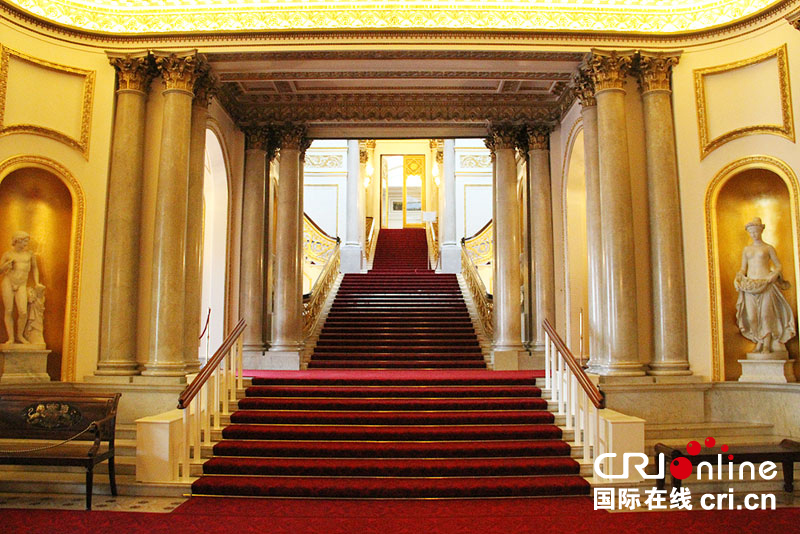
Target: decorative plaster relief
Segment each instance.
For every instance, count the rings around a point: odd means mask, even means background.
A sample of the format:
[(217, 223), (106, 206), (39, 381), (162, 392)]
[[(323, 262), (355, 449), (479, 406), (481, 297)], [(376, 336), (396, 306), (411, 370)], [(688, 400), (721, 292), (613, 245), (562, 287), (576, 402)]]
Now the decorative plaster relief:
[(718, 66), (694, 70), (694, 77), (701, 159), (723, 144), (744, 136), (758, 134), (773, 134), (795, 141), (795, 134), (792, 107), (787, 48), (785, 44), (779, 48), (751, 58)]
[(26, 133), (48, 137), (76, 149), (88, 160), (89, 154), (91, 121), (95, 79), (95, 72), (55, 63), (33, 57), (0, 45), (0, 136), (18, 133)]

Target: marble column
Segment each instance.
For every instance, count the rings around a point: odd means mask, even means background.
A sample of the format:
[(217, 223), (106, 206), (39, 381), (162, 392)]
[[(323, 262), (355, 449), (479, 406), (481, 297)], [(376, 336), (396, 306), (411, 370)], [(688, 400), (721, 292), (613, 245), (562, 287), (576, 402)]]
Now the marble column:
[(528, 170), (530, 183), (529, 190), (532, 205), (530, 226), (532, 245), (532, 268), (535, 310), (534, 315), (536, 321), (533, 331), (534, 350), (544, 350), (545, 334), (542, 324), (546, 318), (553, 324), (555, 320), (555, 295), (554, 256), (550, 167), (549, 139), (552, 128), (548, 125), (535, 125), (527, 129), (528, 141)]
[(268, 367), (275, 369), (300, 369), (300, 355), (303, 345), (302, 260), (302, 246), (301, 242), (303, 213), (302, 200), (302, 178), (301, 155), (307, 149), (304, 126), (291, 126), (282, 132), (280, 138), (280, 156), (277, 198), (277, 219), (280, 223), (276, 230), (276, 253), (274, 269), (274, 301), (272, 345), (268, 355)]
[[(206, 123), (208, 118), (208, 109), (214, 88), (214, 81), (207, 62), (199, 62), (197, 70), (197, 79), (194, 86), (194, 99), (192, 107), (189, 164), (189, 175), (187, 195), (185, 291), (184, 308), (184, 358), (188, 372), (199, 370), (199, 338), (207, 310), (201, 310), (202, 300), (202, 285), (204, 216), (204, 200)], [(224, 310), (212, 310), (213, 314), (224, 314)], [(210, 347), (212, 353), (217, 347)]]
[(187, 55), (172, 54), (155, 58), (164, 81), (162, 131), (159, 159), (154, 232), (153, 268), (151, 296), (150, 349), (142, 374), (150, 376), (183, 376), (187, 371), (184, 355), (184, 302), (187, 199), (193, 91), (198, 60), (195, 54)]
[(266, 272), (266, 261), (268, 238), (265, 240), (265, 227), (267, 207), (267, 184), (269, 179), (267, 154), (269, 141), (267, 130), (257, 127), (245, 129), (245, 141), (246, 145), (243, 194), (241, 263), (240, 272), (240, 311), (248, 326), (243, 335), (243, 355), (245, 367), (258, 369), (264, 366), (263, 356), (267, 346), (265, 335), (264, 311)]
[(117, 72), (118, 82), (111, 160), (109, 175), (106, 237), (103, 264), (103, 285), (101, 298), (100, 345), (97, 375), (132, 375), (138, 373), (137, 352), (138, 272), (141, 218), (145, 118), (147, 91), (154, 72), (151, 58), (145, 52), (138, 55), (111, 57), (110, 62)]
[(441, 198), (440, 202), (441, 208), (439, 219), (441, 242), (441, 253), (440, 260), (442, 273), (461, 273), (461, 247), (457, 241), (456, 220), (456, 195), (455, 172), (455, 139), (444, 139), (441, 184), (440, 192)]
[(369, 157), (368, 152), (364, 145), (363, 141), (359, 141), (359, 171), (358, 192), (359, 208), (358, 212), (359, 224), (359, 241), (362, 253), (362, 268), (366, 270), (366, 206), (367, 198), (365, 185), (366, 173), (366, 168)]
[(637, 289), (635, 271), (631, 179), (628, 148), (624, 82), (631, 65), (632, 56), (613, 52), (595, 52), (590, 63), (597, 105), (600, 198), (602, 207), (602, 243), (604, 262), (604, 278), (607, 289), (607, 328), (605, 333), (608, 347), (608, 362), (601, 374), (623, 376), (640, 376), (644, 374), (644, 366), (639, 362), (638, 344)]
[(524, 351), (521, 334), (521, 283), (520, 260), (520, 218), (517, 191), (517, 168), (515, 154), (519, 130), (510, 126), (492, 126), (487, 144), (494, 154), (494, 264), (493, 320), (494, 324), (493, 359), (496, 370), (519, 369), (519, 353)]
[(602, 239), (598, 144), (597, 111), (594, 84), (586, 71), (582, 68), (575, 80), (576, 92), (582, 106), (581, 113), (583, 124), (584, 158), (586, 201), (587, 277), (588, 300), (587, 321), (589, 358), (588, 371), (595, 373), (600, 372), (607, 363), (607, 351), (604, 345), (604, 327), (606, 307), (603, 274)]
[(652, 274), (653, 341), (654, 353), (648, 373), (654, 375), (691, 375), (689, 368), (686, 325), (686, 301), (680, 201), (670, 84), (671, 69), (678, 61), (678, 55), (640, 53), (638, 72), (643, 102), (650, 216), (650, 235)]
[(361, 244), (361, 229), (364, 225), (363, 218), (360, 217), (361, 204), (360, 169), (360, 152), (357, 139), (351, 139), (347, 141), (348, 147), (347, 155), (346, 212), (346, 226), (345, 241), (340, 250), (340, 270), (344, 273), (360, 273), (362, 269), (363, 250)]

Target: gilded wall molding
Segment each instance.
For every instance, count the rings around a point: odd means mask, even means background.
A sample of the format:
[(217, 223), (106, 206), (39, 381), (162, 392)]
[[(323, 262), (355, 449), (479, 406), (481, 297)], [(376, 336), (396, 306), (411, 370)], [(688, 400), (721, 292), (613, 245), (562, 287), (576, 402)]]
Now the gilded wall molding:
[[(339, 169), (343, 167), (344, 161), (344, 156), (340, 154), (307, 154), (305, 159), (306, 167), (322, 169)], [(363, 152), (365, 159), (366, 157), (366, 149)], [(365, 160), (360, 163), (366, 163), (366, 158)]]
[[(18, 133), (24, 133), (38, 135), (53, 139), (77, 150), (88, 160), (90, 143), (92, 114), (95, 82), (95, 71), (82, 69), (52, 62), (37, 58), (11, 49), (0, 44), (0, 136)], [(67, 134), (48, 127), (32, 124), (5, 124), (4, 118), (5, 114), (9, 72), (11, 58), (15, 58), (52, 71), (81, 76), (83, 80), (79, 138), (76, 139)]]
[(10, 4), (34, 16), (65, 26), (93, 32), (144, 33), (223, 31), (358, 29), (362, 28), (395, 29), (415, 26), (450, 30), (467, 29), (506, 30), (546, 30), (675, 33), (701, 30), (734, 23), (745, 17), (754, 16), (778, 4), (781, 0), (729, 0), (725, 2), (665, 2), (654, 0), (643, 0), (635, 4), (614, 5), (600, 0), (588, 0), (578, 3), (554, 3), (541, 0), (510, 4), (499, 0), (485, 0), (479, 3), (468, 1), (454, 1), (438, 8), (435, 3), (415, 4), (399, 1), (375, 3), (367, 0), (330, 1), (324, 10), (317, 9), (317, 5), (299, 0), (287, 0), (278, 5), (271, 3), (253, 3), (242, 0), (210, 0), (199, 5), (188, 1), (173, 2), (168, 6), (149, 0), (128, 0), (99, 4), (85, 0), (8, 0)]
[(795, 248), (797, 244), (797, 239), (800, 234), (800, 184), (796, 175), (788, 164), (777, 158), (766, 155), (755, 155), (739, 159), (728, 164), (717, 173), (707, 187), (704, 202), (704, 211), (705, 223), (711, 323), (712, 367), (712, 381), (725, 381), (723, 346), (723, 312), (721, 308), (721, 287), (719, 257), (720, 246), (718, 239), (716, 208), (718, 196), (724, 184), (735, 175), (748, 169), (764, 169), (774, 172), (786, 183), (789, 194), (794, 226), (792, 230), (795, 237)]
[(70, 193), (73, 202), (70, 252), (69, 273), (67, 292), (67, 309), (65, 314), (64, 337), (62, 348), (62, 358), (61, 381), (76, 381), (76, 366), (80, 296), (81, 269), (84, 239), (84, 231), (86, 208), (85, 196), (81, 185), (68, 169), (57, 162), (48, 158), (34, 155), (22, 155), (12, 157), (0, 163), (0, 182), (12, 172), (22, 168), (31, 167), (40, 168), (52, 173), (62, 180)]
[[(780, 136), (795, 142), (794, 118), (793, 117), (787, 46), (785, 45), (754, 57), (718, 66), (693, 70), (701, 160), (718, 147), (732, 140), (750, 135), (763, 134), (771, 134)], [(705, 91), (704, 76), (728, 72), (772, 59), (777, 59), (782, 120), (781, 125), (769, 124), (753, 125), (735, 129), (720, 135), (713, 139), (709, 139), (708, 109)]]

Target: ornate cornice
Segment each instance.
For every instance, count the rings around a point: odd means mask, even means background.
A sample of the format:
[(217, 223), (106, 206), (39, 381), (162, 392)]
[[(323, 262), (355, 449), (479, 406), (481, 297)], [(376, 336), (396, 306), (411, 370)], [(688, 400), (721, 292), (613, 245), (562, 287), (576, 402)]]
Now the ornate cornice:
[(109, 53), (109, 62), (114, 67), (117, 74), (118, 86), (118, 91), (135, 91), (146, 93), (150, 83), (153, 78), (157, 73), (152, 57), (146, 52), (139, 52), (141, 53), (120, 55)]
[(550, 135), (553, 130), (553, 126), (550, 124), (540, 124), (529, 125), (526, 130), (528, 142), (528, 150), (549, 150), (549, 145)]
[(632, 65), (633, 55), (632, 51), (619, 52), (614, 50), (610, 51), (603, 51), (593, 50), (591, 58), (588, 65), (589, 69), (589, 73), (593, 81), (596, 93), (601, 91), (613, 89), (622, 89), (623, 87), (625, 78), (630, 70)]
[(198, 66), (199, 60), (195, 53), (192, 52), (188, 54), (172, 53), (168, 55), (156, 55), (156, 63), (162, 75), (164, 86), (166, 91), (174, 90), (192, 93), (198, 73)]
[[(258, 81), (289, 80), (372, 79), (376, 78), (387, 79), (487, 79), (510, 78), (518, 80), (555, 80), (568, 81), (572, 75), (567, 72), (530, 71), (454, 71), (450, 70), (430, 71), (409, 70), (397, 71), (384, 70), (378, 71), (362, 71), (336, 70), (338, 71), (280, 71), (258, 72), (247, 71), (225, 72), (220, 74), (220, 80), (224, 82), (237, 81), (253, 82)], [(328, 59), (344, 59), (340, 56)], [(240, 61), (254, 61), (251, 59), (243, 59)], [(362, 55), (357, 59), (365, 59)]]
[(672, 67), (678, 63), (679, 59), (680, 53), (657, 53), (639, 52), (638, 59), (635, 72), (636, 72), (642, 94), (652, 91), (670, 91), (670, 84)]
[(573, 85), (576, 97), (580, 102), (583, 107), (588, 107), (595, 106), (596, 104), (594, 83), (589, 71), (586, 67), (581, 67), (573, 78)]

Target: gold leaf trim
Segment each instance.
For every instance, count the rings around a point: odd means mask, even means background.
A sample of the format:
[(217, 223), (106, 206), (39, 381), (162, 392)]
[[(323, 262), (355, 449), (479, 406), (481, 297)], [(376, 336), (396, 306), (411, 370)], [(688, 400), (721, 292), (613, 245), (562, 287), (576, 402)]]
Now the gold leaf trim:
[[(750, 135), (763, 134), (769, 134), (781, 136), (795, 142), (794, 118), (793, 118), (787, 46), (785, 44), (780, 47), (757, 56), (739, 61), (718, 66), (693, 70), (701, 160), (718, 147), (732, 140)], [(769, 124), (755, 125), (735, 129), (709, 140), (708, 110), (705, 91), (704, 76), (731, 71), (763, 62), (776, 57), (778, 65), (779, 85), (781, 104), (782, 124), (778, 125)]]
[[(91, 130), (91, 125), (95, 80), (95, 71), (87, 70), (51, 62), (28, 55), (0, 45), (0, 136), (18, 133), (25, 133), (44, 136), (65, 144), (77, 150), (88, 160)], [(10, 62), (11, 56), (16, 58), (53, 71), (79, 75), (84, 78), (82, 100), (80, 138), (76, 139), (64, 133), (47, 127), (30, 124), (20, 124), (6, 125), (4, 119)]]

